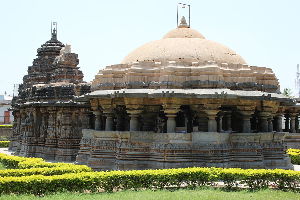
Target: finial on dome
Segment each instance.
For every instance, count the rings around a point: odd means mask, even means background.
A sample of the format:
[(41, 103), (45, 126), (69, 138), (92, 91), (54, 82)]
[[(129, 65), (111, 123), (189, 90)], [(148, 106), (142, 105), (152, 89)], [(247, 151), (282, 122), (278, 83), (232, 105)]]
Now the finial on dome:
[(57, 40), (57, 22), (51, 22), (51, 39), (53, 40)]
[(179, 23), (178, 28), (189, 28), (189, 27), (184, 16), (183, 15), (180, 21), (180, 25)]
[[(178, 3), (177, 8), (177, 27), (180, 28), (190, 28), (190, 5), (182, 3)], [(182, 16), (180, 22), (180, 24), (178, 24), (179, 17), (179, 7), (181, 12), (185, 12), (185, 15), (188, 15), (188, 24), (185, 18), (184, 14), (180, 14)], [(185, 9), (188, 8), (188, 10)], [(187, 11), (188, 13), (188, 14), (186, 13)]]

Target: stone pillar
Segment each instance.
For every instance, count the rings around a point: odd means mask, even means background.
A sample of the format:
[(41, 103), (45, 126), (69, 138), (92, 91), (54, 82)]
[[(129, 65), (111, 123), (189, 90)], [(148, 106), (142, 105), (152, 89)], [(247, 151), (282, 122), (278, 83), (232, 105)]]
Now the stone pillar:
[(105, 113), (106, 118), (105, 123), (105, 131), (112, 131), (113, 129), (113, 117), (112, 113)]
[(242, 116), (242, 133), (250, 133), (251, 131), (251, 123), (250, 119), (253, 112), (251, 111), (243, 111), (241, 112)]
[(226, 119), (225, 117), (226, 121), (226, 128), (227, 130), (225, 131), (230, 131), (231, 133), (232, 129), (231, 122), (232, 118), (230, 117), (232, 117), (232, 113), (230, 112), (226, 112)]
[(295, 127), (297, 134), (299, 131), (299, 117), (300, 116), (296, 115), (295, 122)]
[(208, 132), (217, 132), (217, 125), (216, 116), (219, 111), (217, 110), (205, 110), (206, 114), (207, 112), (208, 120)]
[(290, 132), (292, 133), (296, 133), (295, 124), (296, 119), (295, 121), (296, 116), (293, 112), (290, 116)]
[(276, 118), (277, 121), (276, 126), (276, 131), (278, 132), (282, 132), (282, 115), (280, 114), (281, 115), (277, 115)]
[(260, 131), (263, 132), (268, 132), (268, 117), (267, 113), (260, 113), (259, 117), (260, 121)]
[(138, 131), (138, 115), (136, 115), (132, 114), (131, 116), (130, 114), (130, 131)]
[(273, 118), (268, 118), (268, 132), (273, 132), (273, 121), (272, 123)]
[(289, 132), (290, 128), (289, 129), (290, 125), (289, 127), (290, 123), (290, 117), (287, 115), (285, 115), (285, 130), (284, 128), (285, 132)]
[(123, 113), (118, 113), (117, 111), (116, 116), (116, 131), (123, 131), (125, 126), (124, 125), (124, 121), (125, 121)]
[(129, 113), (130, 121), (130, 125), (129, 130), (132, 131), (139, 131), (139, 123), (138, 118), (140, 114), (140, 112), (141, 114), (143, 110), (141, 109), (127, 109), (127, 113)]
[(164, 111), (166, 115), (167, 119), (167, 133), (175, 133), (176, 129), (176, 124), (175, 117), (177, 116), (177, 112), (178, 112), (180, 106), (176, 105), (164, 105)]
[(93, 111), (93, 113), (95, 116), (95, 130), (101, 130), (101, 112), (99, 111)]
[(220, 116), (219, 114), (218, 121), (218, 132), (223, 132), (223, 127), (222, 126), (223, 122), (222, 124), (223, 118), (223, 114), (221, 114)]
[(167, 133), (175, 133), (176, 126), (176, 122), (175, 120), (176, 114), (167, 114), (166, 117), (168, 118), (167, 121)]

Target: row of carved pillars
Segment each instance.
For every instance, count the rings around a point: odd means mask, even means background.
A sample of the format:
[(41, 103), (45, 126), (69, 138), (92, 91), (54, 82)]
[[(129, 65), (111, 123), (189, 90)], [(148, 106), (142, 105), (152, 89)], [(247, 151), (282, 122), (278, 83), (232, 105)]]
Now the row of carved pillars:
[[(205, 115), (205, 116), (202, 120), (205, 118), (204, 125), (206, 130), (200, 130), (199, 122), (197, 122), (199, 126), (199, 130), (193, 130), (189, 132), (197, 131), (218, 132), (228, 131), (229, 132), (233, 131), (238, 132), (248, 133), (253, 132), (271, 132), (273, 131), (282, 132), (282, 115), (274, 115), (269, 112), (256, 112), (253, 110), (232, 110), (212, 109), (194, 108), (194, 107), (190, 109), (193, 110), (196, 116), (200, 116), (201, 113)], [(119, 129), (117, 125), (113, 125), (119, 123), (121, 115), (114, 113), (112, 109), (108, 110), (94, 111), (93, 112), (95, 116), (95, 130), (115, 131), (123, 131), (127, 129)], [(178, 113), (182, 111), (180, 106), (163, 106), (163, 112), (166, 119), (166, 133), (172, 133), (176, 132)], [(140, 131), (140, 118), (143, 111), (142, 109), (130, 109), (126, 108), (125, 114), (129, 117), (128, 124), (129, 126), (127, 130), (132, 131)], [(147, 118), (143, 117), (142, 119), (146, 125)], [(151, 120), (151, 114), (150, 116), (148, 120)], [(295, 120), (291, 117), (291, 121)], [(147, 131), (147, 128), (142, 130)], [(115, 118), (117, 122), (114, 121)]]
[(299, 118), (299, 114), (297, 113), (288, 113), (283, 115), (285, 119), (284, 122), (284, 129), (283, 129), (285, 132), (298, 133), (300, 132), (300, 128), (299, 123), (300, 122)]

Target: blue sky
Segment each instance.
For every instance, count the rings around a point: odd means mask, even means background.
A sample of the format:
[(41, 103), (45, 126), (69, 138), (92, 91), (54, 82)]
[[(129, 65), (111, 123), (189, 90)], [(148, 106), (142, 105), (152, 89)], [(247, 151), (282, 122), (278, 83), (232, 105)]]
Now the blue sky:
[[(71, 44), (73, 52), (79, 54), (80, 66), (85, 76), (85, 81), (92, 81), (97, 72), (107, 65), (118, 64), (130, 52), (139, 46), (149, 41), (159, 39), (170, 30), (176, 27), (176, 8), (178, 1), (170, 0), (126, 0), (112, 0), (106, 1), (86, 0), (82, 1), (76, 0), (0, 0), (1, 5), (0, 20), (1, 24), (0, 39), (0, 64), (1, 68), (0, 79), (0, 95), (6, 91), (11, 94), (14, 84), (21, 83), (23, 78), (36, 55), (37, 48), (46, 41), (50, 39), (50, 21), (58, 21), (58, 38), (61, 42)], [(229, 47), (242, 56), (249, 65), (268, 67), (272, 68), (280, 82), (282, 88), (295, 88), (296, 63), (300, 63), (300, 0), (191, 0), (182, 2), (191, 4), (191, 27), (199, 31), (208, 39), (216, 41)]]

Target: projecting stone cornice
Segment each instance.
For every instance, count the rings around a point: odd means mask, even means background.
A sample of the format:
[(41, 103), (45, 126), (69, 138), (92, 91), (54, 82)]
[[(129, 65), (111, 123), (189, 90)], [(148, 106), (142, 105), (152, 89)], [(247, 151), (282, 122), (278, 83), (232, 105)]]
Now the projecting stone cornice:
[(217, 98), (230, 99), (241, 98), (257, 100), (278, 100), (284, 102), (294, 103), (294, 100), (285, 96), (281, 94), (275, 93), (270, 93), (258, 91), (231, 90), (225, 88), (223, 89), (131, 89), (109, 90), (99, 90), (86, 94), (84, 98), (98, 98), (96, 97), (105, 98), (115, 98), (119, 97), (120, 98), (124, 97), (147, 98), (160, 98), (164, 97), (185, 98), (197, 98), (201, 99), (210, 98)]

